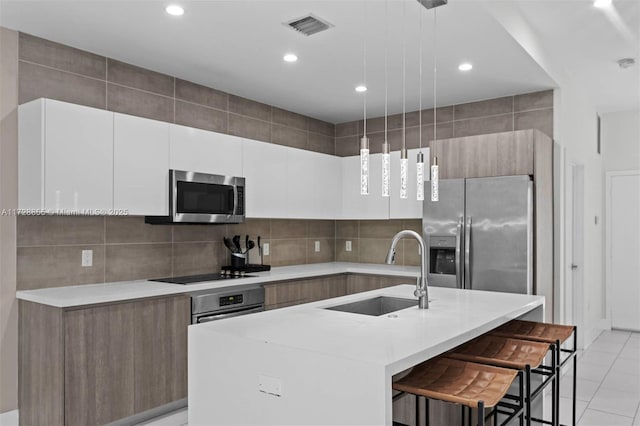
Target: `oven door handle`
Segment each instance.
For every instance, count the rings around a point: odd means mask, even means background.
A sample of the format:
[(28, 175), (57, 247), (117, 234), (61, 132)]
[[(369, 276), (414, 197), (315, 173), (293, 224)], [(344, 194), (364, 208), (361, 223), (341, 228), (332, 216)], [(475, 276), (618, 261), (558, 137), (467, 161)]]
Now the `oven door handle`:
[(197, 324), (202, 323), (228, 318), (239, 316), (256, 312), (264, 311), (264, 307), (261, 305), (255, 307), (223, 313), (210, 315), (201, 317), (197, 317), (196, 322)]

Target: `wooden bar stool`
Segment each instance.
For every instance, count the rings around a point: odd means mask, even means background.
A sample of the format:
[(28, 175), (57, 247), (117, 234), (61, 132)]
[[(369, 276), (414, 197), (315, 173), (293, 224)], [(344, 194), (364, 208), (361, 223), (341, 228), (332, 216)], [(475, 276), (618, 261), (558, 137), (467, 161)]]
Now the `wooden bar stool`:
[[(513, 320), (491, 331), (492, 335), (547, 343), (551, 345), (553, 356), (557, 360), (554, 373), (555, 377), (555, 398), (554, 402), (555, 410), (552, 414), (554, 419), (558, 419), (556, 424), (559, 424), (559, 407), (561, 370), (564, 365), (571, 360), (573, 360), (572, 407), (572, 425), (576, 426), (576, 396), (577, 350), (577, 330), (576, 326), (553, 324), (519, 320)], [(573, 348), (563, 348), (562, 345), (569, 340), (573, 334)], [(550, 422), (538, 419), (533, 419), (542, 423), (548, 424)], [(561, 356), (565, 354), (564, 360)]]
[[(421, 396), (427, 398), (427, 412), (425, 416), (425, 424), (429, 423), (428, 398), (458, 404), (468, 408), (471, 417), (471, 409), (477, 409), (477, 426), (483, 426), (485, 419), (485, 408), (495, 407), (507, 393), (511, 385), (518, 374), (516, 370), (441, 357), (430, 360), (418, 365), (408, 374), (393, 384), (393, 389), (403, 392), (412, 394), (416, 396), (416, 407), (418, 407), (418, 400)], [(524, 416), (523, 403), (519, 410), (513, 413), (509, 421), (517, 415)], [(416, 425), (418, 422), (418, 412), (416, 408)], [(519, 385), (522, 389), (522, 380)]]
[(525, 381), (525, 393), (524, 397), (525, 407), (525, 417), (527, 425), (531, 425), (531, 402), (551, 380), (545, 380), (532, 394), (531, 385), (531, 371), (541, 366), (550, 348), (550, 344), (542, 342), (537, 342), (526, 340), (514, 339), (491, 335), (483, 335), (448, 352), (445, 356), (451, 358), (478, 363), (494, 365), (500, 367), (516, 369), (524, 373)]

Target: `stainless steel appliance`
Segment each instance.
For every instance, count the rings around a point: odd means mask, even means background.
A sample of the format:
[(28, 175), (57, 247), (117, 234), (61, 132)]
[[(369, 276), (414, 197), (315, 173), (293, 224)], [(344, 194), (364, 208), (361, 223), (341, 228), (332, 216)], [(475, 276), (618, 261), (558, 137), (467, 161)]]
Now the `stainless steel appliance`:
[(245, 179), (241, 177), (226, 176), (175, 170), (169, 170), (169, 216), (146, 216), (144, 222), (154, 224), (181, 223), (240, 223), (245, 221)]
[(225, 288), (206, 290), (191, 293), (191, 302), (192, 324), (197, 324), (259, 312), (264, 310), (264, 302), (265, 298), (263, 285), (240, 288)]
[(532, 294), (533, 270), (532, 258), (533, 248), (533, 214), (532, 183), (529, 176), (507, 176), (502, 177), (440, 180), (439, 202), (425, 200), (423, 206), (423, 232), (427, 245), (428, 283), (435, 286)]

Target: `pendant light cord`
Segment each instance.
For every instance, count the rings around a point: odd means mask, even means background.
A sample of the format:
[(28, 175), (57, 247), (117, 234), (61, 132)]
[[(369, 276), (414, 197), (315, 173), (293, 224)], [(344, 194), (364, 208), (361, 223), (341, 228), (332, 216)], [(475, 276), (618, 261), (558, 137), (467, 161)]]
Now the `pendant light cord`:
[(422, 145), (422, 99), (423, 65), (423, 48), (422, 25), (422, 5), (420, 5), (419, 12), (419, 76), (419, 111), (418, 109), (419, 117), (419, 147), (421, 153)]
[(363, 29), (363, 75), (365, 90), (363, 94), (363, 108), (364, 112), (363, 127), (363, 136), (366, 137), (367, 133), (366, 129), (367, 127), (367, 89), (368, 91), (367, 82), (367, 36), (366, 32), (367, 26), (367, 18), (366, 1), (363, 1), (363, 18), (364, 22)]
[(434, 8), (434, 30), (433, 41), (434, 39), (433, 48), (434, 76), (433, 85), (434, 98), (433, 113), (433, 141), (437, 140), (436, 139), (436, 134), (437, 123), (436, 119), (437, 99), (437, 8)]
[(388, 129), (388, 65), (388, 34), (389, 30), (388, 17), (388, 0), (385, 0), (385, 50), (384, 54), (385, 70), (385, 88), (384, 125), (384, 143), (387, 143)]
[(402, 90), (403, 94), (402, 98), (403, 100), (402, 133), (402, 152), (401, 159), (405, 155), (406, 149), (406, 37), (405, 33), (406, 25), (405, 19), (406, 13), (406, 0), (401, 3), (403, 4), (402, 11), (402, 23), (403, 27), (402, 36), (402, 48), (403, 60), (402, 65), (403, 73), (402, 84), (403, 88)]

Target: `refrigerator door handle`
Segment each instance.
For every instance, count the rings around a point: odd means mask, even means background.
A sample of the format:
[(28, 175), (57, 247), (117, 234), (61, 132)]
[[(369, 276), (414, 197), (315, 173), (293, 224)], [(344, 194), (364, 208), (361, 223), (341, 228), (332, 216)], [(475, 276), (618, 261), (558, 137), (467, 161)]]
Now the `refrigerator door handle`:
[(471, 289), (472, 287), (471, 273), (470, 266), (471, 262), (470, 258), (471, 254), (471, 240), (472, 218), (468, 216), (467, 225), (465, 231), (465, 241), (464, 245), (465, 259), (464, 275), (465, 279), (465, 289)]
[(462, 235), (464, 231), (464, 222), (463, 217), (460, 217), (457, 226), (456, 238), (455, 259), (456, 282), (457, 288), (463, 288), (463, 270), (461, 266), (462, 248), (461, 246), (462, 242)]

